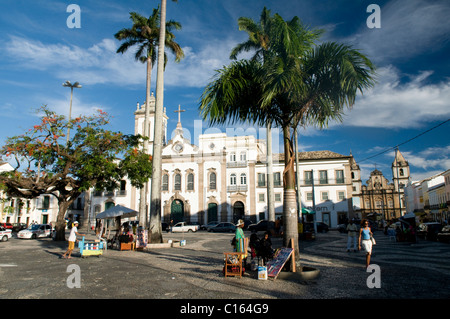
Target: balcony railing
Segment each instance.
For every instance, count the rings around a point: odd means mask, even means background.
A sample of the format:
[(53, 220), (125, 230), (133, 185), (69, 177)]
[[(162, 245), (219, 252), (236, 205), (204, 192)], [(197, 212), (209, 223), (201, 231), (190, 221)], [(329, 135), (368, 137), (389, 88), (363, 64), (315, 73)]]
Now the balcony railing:
[(246, 192), (248, 190), (248, 186), (246, 185), (233, 185), (231, 186), (227, 186), (227, 192)]
[(226, 166), (228, 167), (226, 168), (233, 168), (246, 167), (248, 166), (248, 162), (246, 161), (237, 161), (233, 162), (227, 162)]

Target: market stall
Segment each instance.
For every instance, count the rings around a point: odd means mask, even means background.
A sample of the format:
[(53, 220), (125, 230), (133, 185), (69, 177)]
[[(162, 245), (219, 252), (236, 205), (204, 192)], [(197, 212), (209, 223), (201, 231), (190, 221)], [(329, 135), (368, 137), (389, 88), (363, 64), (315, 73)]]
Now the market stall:
[[(96, 219), (104, 220), (107, 219), (115, 219), (117, 227), (115, 230), (115, 234), (110, 238), (110, 229), (108, 229), (108, 235), (106, 235), (108, 244), (112, 247), (116, 247), (121, 250), (129, 250), (134, 249), (134, 241), (129, 242), (123, 241), (123, 235), (120, 228), (122, 218), (129, 218), (137, 216), (138, 212), (129, 208), (120, 205), (116, 205), (100, 213), (96, 217)], [(100, 237), (104, 232), (104, 222), (102, 222), (100, 233)], [(106, 234), (106, 228), (104, 233)]]

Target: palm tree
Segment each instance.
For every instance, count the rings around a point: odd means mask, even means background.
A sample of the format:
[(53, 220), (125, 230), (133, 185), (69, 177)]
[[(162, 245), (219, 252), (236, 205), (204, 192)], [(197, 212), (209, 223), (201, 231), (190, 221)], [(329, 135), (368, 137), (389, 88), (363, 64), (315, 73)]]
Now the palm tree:
[(272, 36), (269, 49), (264, 52), (264, 64), (256, 59), (236, 61), (217, 71), (214, 79), (204, 90), (199, 108), (203, 119), (208, 121), (212, 124), (217, 123), (223, 124), (229, 121), (250, 121), (260, 125), (270, 124), (280, 126), (283, 131), (285, 169), (283, 173), (284, 197), (283, 207), (284, 231), (284, 246), (293, 239), (295, 252), (298, 261), (298, 251), (297, 204), (296, 200), (293, 143), (293, 129), (300, 125), (306, 126), (313, 125), (324, 129), (330, 120), (342, 121), (342, 115), (346, 107), (351, 108), (354, 104), (357, 92), (374, 86), (374, 67), (368, 58), (349, 46), (334, 43), (314, 44), (321, 32), (309, 30), (302, 25), (298, 16), (286, 22), (276, 13), (271, 20), (271, 30), (278, 36)]
[[(239, 30), (247, 32), (249, 37), (247, 41), (239, 44), (234, 48), (233, 48), (229, 58), (236, 59), (238, 54), (244, 51), (256, 51), (252, 59), (260, 61), (263, 65), (267, 60), (266, 54), (267, 55), (271, 48), (271, 44), (276, 42), (279, 35), (276, 28), (276, 24), (273, 17), (271, 17), (271, 11), (264, 7), (260, 17), (259, 23), (254, 22), (252, 18), (243, 17), (239, 18), (238, 21)], [(275, 222), (274, 200), (273, 177), (272, 141), (271, 128), (271, 122), (266, 123), (267, 141), (267, 152), (267, 182), (268, 204), (268, 213), (269, 221)], [(322, 32), (320, 30), (316, 30), (308, 36), (312, 40)]]
[[(124, 53), (134, 46), (138, 47), (135, 56), (136, 60), (147, 64), (146, 95), (146, 103), (144, 123), (144, 136), (149, 138), (149, 114), (150, 110), (149, 106), (150, 94), (151, 72), (156, 59), (156, 48), (162, 43), (166, 44), (169, 49), (175, 56), (175, 61), (178, 62), (185, 56), (181, 48), (174, 40), (175, 37), (171, 30), (181, 30), (181, 24), (175, 21), (168, 21), (165, 25), (164, 31), (166, 32), (165, 41), (161, 41), (159, 37), (161, 24), (160, 25), (161, 15), (159, 8), (153, 9), (152, 15), (148, 19), (135, 12), (130, 12), (130, 18), (134, 24), (130, 29), (125, 28), (117, 32), (115, 35), (116, 40), (124, 41), (117, 50), (117, 53)], [(146, 225), (146, 205), (147, 183), (144, 187), (140, 189), (140, 198), (139, 219), (142, 224)], [(149, 139), (145, 139), (144, 146), (144, 151), (148, 152)], [(167, 62), (167, 57), (164, 52), (164, 67)]]
[[(162, 165), (162, 136), (163, 126), (162, 128), (163, 112), (164, 86), (164, 60), (165, 44), (163, 40), (166, 38), (166, 31), (163, 27), (166, 23), (167, 0), (161, 0), (161, 12), (159, 38), (160, 45), (158, 51), (157, 83), (155, 113), (154, 138), (153, 157), (153, 172), (152, 177), (151, 200), (149, 235), (151, 242), (162, 242), (161, 213), (161, 187)], [(177, 2), (177, 0), (173, 0), (172, 1)]]

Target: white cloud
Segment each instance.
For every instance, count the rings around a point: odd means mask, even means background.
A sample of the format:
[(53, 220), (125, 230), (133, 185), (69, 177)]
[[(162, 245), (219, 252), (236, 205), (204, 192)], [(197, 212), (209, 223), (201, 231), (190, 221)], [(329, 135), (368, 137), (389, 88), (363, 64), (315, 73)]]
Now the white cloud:
[(420, 72), (416, 75), (410, 76), (410, 81), (405, 83), (401, 82), (401, 75), (399, 71), (391, 65), (378, 70), (379, 78), (379, 82), (372, 90), (365, 92), (363, 96), (359, 96), (356, 101), (354, 108), (348, 112), (344, 120), (344, 125), (348, 126), (352, 126), (380, 128), (416, 128), (421, 127), (429, 121), (442, 119), (446, 119), (450, 117), (450, 109), (448, 103), (450, 100), (450, 82), (449, 80), (436, 84), (427, 84), (427, 78), (433, 73), (429, 71), (424, 71)]
[[(81, 83), (88, 85), (100, 84), (133, 85), (145, 83), (146, 69), (142, 63), (135, 61), (134, 56), (135, 48), (131, 48), (124, 55), (115, 53), (120, 43), (112, 39), (105, 39), (87, 48), (71, 45), (59, 44), (45, 44), (39, 41), (13, 36), (5, 46), (6, 51), (12, 60), (27, 68), (53, 72), (53, 75), (61, 79), (65, 79), (69, 76), (75, 78)], [(184, 47), (185, 57), (180, 63), (175, 63), (173, 57), (169, 54), (169, 61), (166, 67), (165, 78), (165, 85), (183, 87), (202, 87), (206, 85), (214, 74), (214, 70), (218, 69), (230, 63), (229, 53), (236, 42), (232, 40), (207, 40), (205, 45), (198, 49), (190, 47)], [(152, 77), (152, 88), (156, 86), (156, 62)]]
[(434, 147), (428, 148), (418, 153), (403, 152), (404, 157), (406, 158), (410, 165), (423, 169), (427, 170), (434, 169), (446, 170), (450, 168), (450, 145), (442, 147)]
[(10, 59), (28, 68), (51, 72), (55, 76), (61, 79), (65, 79), (69, 76), (74, 76), (80, 83), (93, 85), (106, 83), (126, 85), (130, 84), (145, 83), (145, 67), (140, 63), (136, 62), (133, 56), (133, 52), (128, 52), (124, 55), (115, 53), (119, 44), (111, 39), (104, 39), (100, 42), (88, 48), (82, 48), (78, 46), (61, 44), (45, 44), (41, 42), (19, 37), (13, 36), (5, 47), (6, 52), (10, 55)]
[[(77, 117), (81, 115), (87, 116), (96, 114), (99, 109), (108, 113), (110, 110), (110, 108), (106, 106), (89, 103), (83, 101), (74, 94), (72, 103), (72, 107), (71, 118)], [(70, 108), (69, 107), (70, 103), (69, 98), (69, 94), (67, 99), (60, 99), (54, 98), (47, 96), (43, 96), (39, 99), (46, 100), (46, 104), (50, 110), (58, 114), (68, 117)], [(41, 117), (43, 114), (36, 114), (34, 115)]]
[(448, 35), (450, 32), (450, 25), (447, 20), (450, 14), (450, 5), (447, 1), (411, 0), (406, 1), (402, 0), (394, 0), (381, 7), (381, 29), (369, 29), (364, 25), (360, 33), (359, 33), (349, 40), (356, 43), (359, 48), (373, 60), (382, 62), (394, 59), (404, 59), (415, 55), (432, 51), (438, 49), (448, 41)]
[[(226, 65), (230, 65), (231, 61), (229, 55), (232, 49), (237, 43), (235, 40), (228, 39), (230, 40), (218, 39), (220, 40), (211, 40), (205, 41), (205, 44), (198, 48), (184, 47), (185, 58), (179, 63), (172, 62), (173, 59), (169, 62), (166, 68), (165, 79), (165, 84), (174, 86), (189, 87), (203, 87), (207, 85), (215, 74), (215, 70), (219, 69)], [(247, 57), (243, 53), (242, 58)]]

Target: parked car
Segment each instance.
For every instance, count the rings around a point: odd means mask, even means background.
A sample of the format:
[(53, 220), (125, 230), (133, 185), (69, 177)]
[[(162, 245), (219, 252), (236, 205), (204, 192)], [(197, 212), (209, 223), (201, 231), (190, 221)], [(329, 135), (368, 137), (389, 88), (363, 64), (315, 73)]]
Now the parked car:
[(30, 225), (27, 229), (22, 230), (18, 232), (17, 237), (21, 239), (34, 239), (38, 238), (47, 237), (51, 238), (52, 236), (52, 227), (48, 224), (32, 224), (34, 225)]
[(0, 226), (0, 241), (4, 242), (10, 240), (8, 239), (12, 237), (12, 230), (10, 229), (5, 229), (4, 227)]
[[(322, 222), (316, 222), (317, 230), (318, 233), (322, 233), (330, 231), (329, 230), (329, 226), (326, 224)], [(307, 222), (305, 223), (304, 224), (304, 232), (313, 232), (314, 230), (314, 223), (312, 222)]]
[(417, 231), (417, 236), (427, 239), (432, 241), (437, 240), (437, 234), (442, 230), (443, 226), (443, 225), (437, 222), (428, 222), (419, 225)]
[(258, 223), (249, 225), (247, 229), (252, 232), (265, 231), (267, 231), (268, 230), (269, 222), (268, 220), (260, 220)]
[(172, 232), (195, 232), (200, 228), (196, 225), (188, 225), (187, 223), (183, 222), (179, 222), (172, 227)]
[(216, 226), (210, 227), (208, 231), (211, 232), (233, 232), (236, 230), (236, 226), (233, 224), (229, 222), (221, 222), (223, 223), (218, 223)]
[(449, 243), (450, 241), (450, 225), (446, 225), (448, 226), (444, 226), (441, 231), (437, 234), (437, 240), (440, 242), (444, 242)]
[(24, 223), (13, 223), (13, 229), (11, 229), (15, 232), (18, 232), (23, 229), (26, 229), (27, 227), (28, 226)]
[(13, 229), (13, 225), (10, 223), (0, 223), (0, 226), (6, 229), (11, 229), (11, 230)]
[(209, 231), (209, 227), (210, 228), (215, 226), (220, 223), (217, 221), (211, 221), (206, 224), (201, 225), (200, 229), (202, 230), (206, 230)]

